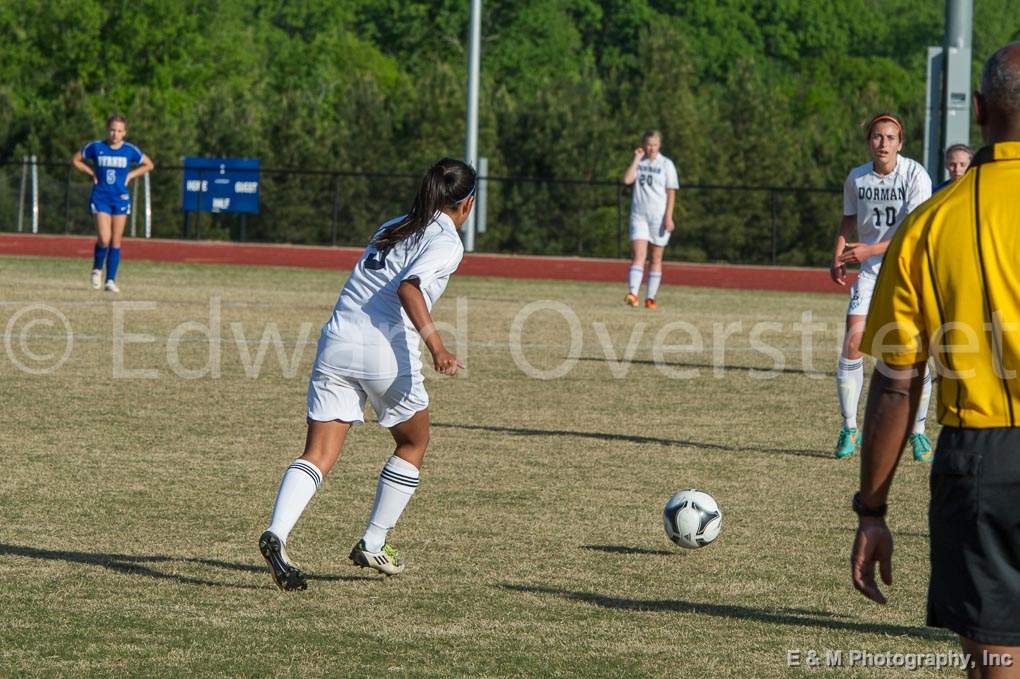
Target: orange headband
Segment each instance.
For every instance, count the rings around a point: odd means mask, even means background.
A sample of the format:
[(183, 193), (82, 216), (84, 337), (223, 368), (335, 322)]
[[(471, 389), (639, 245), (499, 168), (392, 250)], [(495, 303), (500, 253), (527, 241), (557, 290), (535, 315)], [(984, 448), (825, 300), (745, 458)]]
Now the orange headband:
[(902, 124), (898, 119), (891, 115), (885, 114), (881, 114), (874, 117), (869, 123), (868, 128), (867, 137), (870, 137), (871, 134), (875, 125), (881, 122), (890, 122), (896, 125), (899, 130), (901, 140), (903, 136), (903, 128)]

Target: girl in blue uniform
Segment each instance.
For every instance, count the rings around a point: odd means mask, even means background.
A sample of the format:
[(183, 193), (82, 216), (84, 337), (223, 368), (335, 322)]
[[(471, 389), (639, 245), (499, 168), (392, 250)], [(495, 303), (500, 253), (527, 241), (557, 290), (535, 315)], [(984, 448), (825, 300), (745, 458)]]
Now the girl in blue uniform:
[(116, 282), (116, 275), (120, 260), (121, 242), (131, 204), (127, 185), (131, 180), (152, 170), (154, 166), (151, 160), (136, 146), (123, 140), (126, 134), (126, 119), (119, 115), (113, 115), (107, 121), (107, 139), (90, 142), (80, 151), (75, 154), (72, 160), (74, 167), (92, 178), (93, 186), (90, 196), (90, 207), (95, 219), (97, 235), (91, 279), (93, 289), (101, 289), (104, 264), (106, 268), (105, 289), (110, 292), (120, 292)]

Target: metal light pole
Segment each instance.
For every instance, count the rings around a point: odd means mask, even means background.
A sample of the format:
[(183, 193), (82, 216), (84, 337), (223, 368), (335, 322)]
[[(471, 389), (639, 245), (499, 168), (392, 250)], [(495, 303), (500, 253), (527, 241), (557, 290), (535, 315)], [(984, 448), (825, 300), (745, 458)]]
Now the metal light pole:
[(944, 150), (955, 143), (969, 143), (970, 116), (973, 0), (945, 0), (945, 32), (943, 46), (928, 48), (927, 112), (925, 126), (925, 141), (924, 162), (929, 173), (937, 182), (946, 179), (947, 175), (944, 165)]
[[(481, 6), (481, 0), (471, 0), (468, 39), (469, 46), (468, 61), (465, 154), (465, 161), (477, 170), (478, 166), (478, 111), (480, 60)], [(474, 211), (462, 227), (464, 238), (465, 250), (469, 252), (475, 251), (476, 216)]]
[(946, 0), (946, 30), (943, 51), (945, 60), (943, 96), (943, 150), (956, 143), (969, 143), (971, 95), (972, 21), (973, 10), (972, 0)]
[(31, 170), (32, 209), (31, 215), (32, 223), (32, 233), (37, 235), (39, 227), (39, 200), (38, 177), (38, 165), (36, 155), (30, 156)]
[(150, 183), (150, 174), (146, 173), (143, 177), (145, 212), (144, 226), (145, 232), (145, 238), (151, 238), (152, 214), (151, 196)]

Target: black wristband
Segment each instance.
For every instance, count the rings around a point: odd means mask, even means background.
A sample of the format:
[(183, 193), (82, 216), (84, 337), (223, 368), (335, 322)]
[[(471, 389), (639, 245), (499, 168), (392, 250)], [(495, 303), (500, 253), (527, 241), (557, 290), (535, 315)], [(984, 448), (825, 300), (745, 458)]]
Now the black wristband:
[(866, 507), (860, 497), (861, 493), (859, 491), (854, 494), (852, 501), (852, 506), (853, 510), (859, 517), (880, 518), (884, 518), (887, 512), (888, 504), (883, 504), (878, 507)]

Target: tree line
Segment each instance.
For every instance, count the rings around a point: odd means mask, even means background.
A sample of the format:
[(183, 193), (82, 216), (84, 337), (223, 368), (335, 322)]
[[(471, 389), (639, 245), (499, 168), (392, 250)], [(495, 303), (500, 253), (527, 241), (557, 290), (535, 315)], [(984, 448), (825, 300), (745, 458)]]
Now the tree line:
[[(839, 189), (849, 168), (867, 159), (860, 123), (879, 110), (896, 111), (906, 123), (905, 155), (921, 159), (926, 46), (941, 43), (944, 3), (928, 0), (754, 1), (740, 0), (487, 0), (484, 5), (479, 149), (494, 176), (533, 179), (493, 181), (489, 186), (488, 230), (478, 238), (480, 250), (618, 256), (618, 203), (626, 214), (628, 193), (611, 184), (565, 184), (547, 178), (617, 182), (643, 129), (659, 128), (684, 183)], [(258, 157), (263, 167), (372, 172), (372, 177), (265, 174), (262, 213), (245, 223), (246, 238), (285, 242), (331, 242), (336, 223), (340, 242), (361, 243), (379, 221), (407, 207), (418, 174), (437, 157), (463, 153), (468, 3), (462, 0), (131, 0), (24, 1), (0, 3), (0, 159), (18, 159), (28, 153), (63, 162), (87, 140), (103, 137), (103, 122), (112, 111), (128, 116), (128, 137), (158, 163), (153, 178), (154, 234), (172, 236), (181, 233), (180, 173), (164, 169), (189, 155)], [(678, 196), (678, 232), (667, 256), (693, 260), (824, 264), (841, 207), (838, 193), (690, 189)], [(1020, 0), (982, 0), (974, 5), (974, 71), (991, 51), (1020, 35)], [(237, 218), (206, 215), (201, 237), (238, 237)], [(15, 181), (0, 183), (1, 228), (12, 226)], [(87, 229), (83, 178), (73, 177), (71, 194), (76, 223)], [(55, 168), (47, 177), (50, 195), (59, 196), (66, 175)]]

